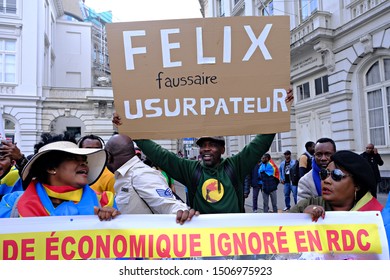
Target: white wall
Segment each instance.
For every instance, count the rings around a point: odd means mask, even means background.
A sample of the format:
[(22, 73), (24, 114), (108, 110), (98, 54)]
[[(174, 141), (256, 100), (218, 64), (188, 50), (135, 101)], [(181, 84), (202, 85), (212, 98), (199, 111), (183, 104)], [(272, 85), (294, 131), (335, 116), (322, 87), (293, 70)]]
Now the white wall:
[(91, 25), (86, 23), (72, 23), (65, 21), (58, 21), (56, 27), (56, 52), (55, 73), (55, 77), (53, 86), (57, 87), (78, 88), (90, 88), (92, 84), (91, 72), (92, 64), (92, 60)]

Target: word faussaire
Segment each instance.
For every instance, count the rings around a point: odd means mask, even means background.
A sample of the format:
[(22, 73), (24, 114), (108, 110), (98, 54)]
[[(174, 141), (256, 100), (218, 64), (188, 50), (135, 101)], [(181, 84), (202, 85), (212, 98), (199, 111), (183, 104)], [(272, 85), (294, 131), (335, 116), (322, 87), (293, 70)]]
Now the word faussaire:
[(162, 87), (169, 88), (184, 86), (200, 85), (217, 84), (217, 76), (214, 76), (204, 75), (204, 72), (201, 74), (178, 77), (169, 77), (161, 78), (164, 73), (162, 71), (158, 73), (156, 80), (158, 84), (158, 89), (162, 89)]

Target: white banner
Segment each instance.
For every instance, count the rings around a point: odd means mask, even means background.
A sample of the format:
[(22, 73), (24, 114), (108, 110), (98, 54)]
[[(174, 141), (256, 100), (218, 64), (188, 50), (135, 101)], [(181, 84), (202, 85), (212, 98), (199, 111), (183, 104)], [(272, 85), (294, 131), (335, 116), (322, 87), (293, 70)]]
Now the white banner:
[(218, 214), (200, 215), (184, 225), (175, 224), (175, 215), (122, 215), (111, 221), (100, 222), (96, 216), (74, 216), (0, 219), (0, 260), (54, 260), (87, 259), (205, 259), (344, 259), (355, 259), (372, 260), (389, 259), (388, 244), (380, 212), (371, 212), (327, 212), (325, 219), (314, 223), (308, 214), (281, 213), (277, 214)]
[(0, 261), (0, 268), (2, 279), (27, 279), (36, 278), (40, 280), (58, 280), (81, 279), (85, 274), (90, 279), (99, 279), (122, 280), (126, 279), (137, 280), (211, 280), (223, 280), (232, 279), (236, 280), (281, 279), (297, 279), (297, 274), (314, 275), (317, 280), (330, 279), (340, 279), (340, 275), (348, 274), (348, 278), (356, 280), (366, 280), (374, 277), (373, 272), (379, 275), (387, 275), (390, 261), (269, 261), (265, 260), (239, 261), (174, 260), (166, 261), (149, 260), (131, 261), (119, 261), (115, 260), (101, 261), (81, 261)]

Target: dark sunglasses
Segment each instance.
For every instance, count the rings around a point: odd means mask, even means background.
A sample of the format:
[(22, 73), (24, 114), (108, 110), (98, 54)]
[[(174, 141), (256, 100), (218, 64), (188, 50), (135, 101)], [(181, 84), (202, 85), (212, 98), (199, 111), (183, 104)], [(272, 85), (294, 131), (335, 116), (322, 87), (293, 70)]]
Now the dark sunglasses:
[(341, 181), (344, 178), (349, 176), (353, 176), (349, 174), (345, 174), (339, 169), (335, 169), (331, 171), (327, 169), (321, 169), (319, 173), (321, 180), (324, 180), (330, 176), (331, 176), (332, 179), (337, 182)]
[(87, 162), (87, 156), (83, 155), (78, 155), (70, 154), (66, 156), (65, 160), (70, 161), (80, 161)]

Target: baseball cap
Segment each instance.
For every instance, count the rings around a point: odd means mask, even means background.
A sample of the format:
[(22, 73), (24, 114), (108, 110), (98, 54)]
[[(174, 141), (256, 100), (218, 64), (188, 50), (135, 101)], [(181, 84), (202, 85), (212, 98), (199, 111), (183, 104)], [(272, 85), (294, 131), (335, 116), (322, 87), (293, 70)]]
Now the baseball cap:
[(203, 136), (199, 138), (196, 142), (197, 145), (200, 146), (201, 146), (203, 141), (208, 140), (214, 141), (219, 143), (223, 146), (225, 146), (225, 140), (223, 136)]

